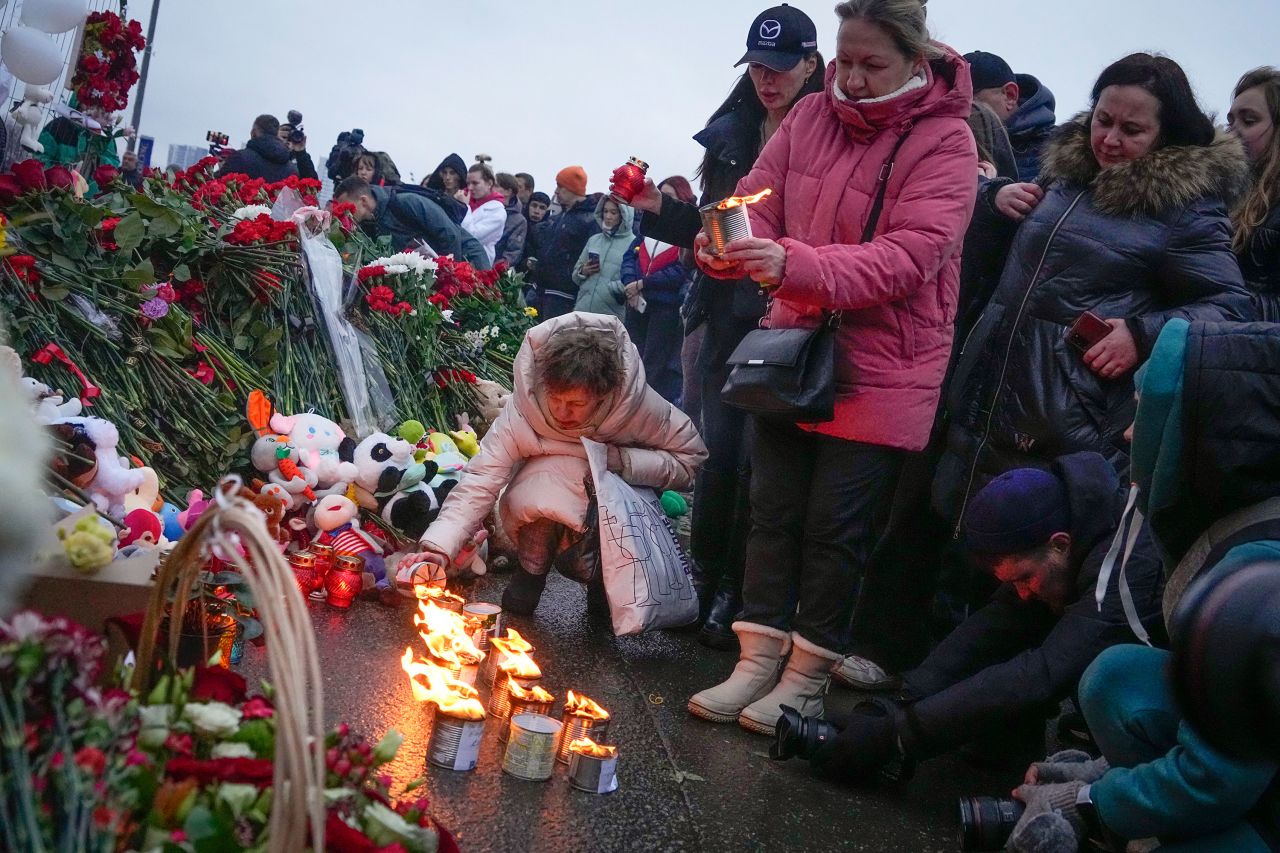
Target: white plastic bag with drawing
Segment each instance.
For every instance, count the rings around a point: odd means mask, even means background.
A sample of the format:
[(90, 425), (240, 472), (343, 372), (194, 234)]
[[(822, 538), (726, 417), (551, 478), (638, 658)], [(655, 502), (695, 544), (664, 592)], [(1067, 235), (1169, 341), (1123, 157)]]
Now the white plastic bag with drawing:
[(694, 590), (690, 564), (654, 491), (648, 488), (631, 486), (616, 474), (608, 470), (606, 445), (583, 438), (597, 494), (602, 573), (615, 635), (619, 636), (688, 625), (698, 617), (698, 601)]

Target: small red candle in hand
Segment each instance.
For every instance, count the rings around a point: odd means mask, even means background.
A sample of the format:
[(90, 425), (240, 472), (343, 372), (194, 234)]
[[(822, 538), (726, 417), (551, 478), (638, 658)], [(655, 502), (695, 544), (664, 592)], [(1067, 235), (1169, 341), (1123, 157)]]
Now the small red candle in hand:
[(648, 168), (648, 164), (634, 156), (628, 159), (627, 164), (616, 169), (611, 176), (611, 195), (617, 201), (624, 204), (629, 204), (636, 195), (643, 191)]

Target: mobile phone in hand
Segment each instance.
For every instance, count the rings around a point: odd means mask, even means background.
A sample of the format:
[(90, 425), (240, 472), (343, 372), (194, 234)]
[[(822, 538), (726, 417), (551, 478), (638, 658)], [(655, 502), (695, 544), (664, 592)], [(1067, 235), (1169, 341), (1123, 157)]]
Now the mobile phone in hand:
[(1090, 311), (1085, 311), (1075, 322), (1067, 334), (1067, 342), (1083, 354), (1112, 332), (1112, 328), (1107, 322)]
[(598, 264), (600, 261), (600, 254), (593, 252), (588, 252), (588, 264)]

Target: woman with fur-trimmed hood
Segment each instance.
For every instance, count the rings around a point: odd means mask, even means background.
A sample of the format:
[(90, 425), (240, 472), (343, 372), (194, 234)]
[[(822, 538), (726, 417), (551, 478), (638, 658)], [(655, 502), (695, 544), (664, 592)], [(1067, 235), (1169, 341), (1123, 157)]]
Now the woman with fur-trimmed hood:
[[(1039, 184), (989, 183), (980, 196), (977, 215), (998, 229), (1001, 216), (1019, 222), (997, 292), (963, 347), (947, 401), (950, 411), (948, 446), (934, 482), (934, 507), (958, 526), (969, 497), (993, 477), (1013, 468), (1048, 465), (1061, 455), (1090, 450), (1103, 454), (1123, 476), (1129, 465), (1123, 434), (1135, 415), (1133, 369), (1146, 360), (1165, 322), (1177, 316), (1191, 320), (1237, 320), (1248, 310), (1248, 297), (1233, 249), (1227, 208), (1247, 183), (1248, 167), (1240, 142), (1216, 130), (1197, 104), (1184, 71), (1169, 59), (1138, 52), (1105, 69), (1093, 88), (1093, 109), (1061, 127), (1048, 149)], [(1084, 312), (1091, 312), (1108, 325), (1075, 346), (1068, 332)]]

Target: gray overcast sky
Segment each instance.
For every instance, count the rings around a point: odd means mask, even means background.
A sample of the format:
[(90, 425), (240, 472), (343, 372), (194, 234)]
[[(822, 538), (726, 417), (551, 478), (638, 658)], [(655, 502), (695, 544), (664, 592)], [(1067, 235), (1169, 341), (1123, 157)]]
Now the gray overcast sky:
[[(226, 131), (236, 146), (243, 142), (256, 113), (302, 110), (313, 156), (325, 156), (340, 129), (363, 127), (368, 147), (389, 151), (403, 174), (421, 177), (452, 150), (469, 162), (480, 151), (491, 155), (498, 170), (531, 172), (545, 190), (560, 167), (576, 162), (586, 167), (592, 192), (606, 190), (608, 173), (633, 153), (649, 161), (656, 179), (678, 172), (691, 176), (702, 150), (690, 139), (732, 86), (750, 22), (769, 0), (650, 0), (621, 3), (604, 0), (469, 0), (253, 0), (162, 0), (141, 131), (157, 138), (156, 159), (163, 168), (170, 143), (201, 144), (208, 129)], [(1017, 71), (1035, 74), (1057, 95), (1059, 121), (1084, 107), (1093, 81), (1107, 63), (1136, 49), (1159, 50), (1184, 64), (1205, 107), (1225, 118), (1231, 89), (1242, 72), (1262, 64), (1279, 64), (1280, 3), (1270, 0), (1207, 3), (1174, 0), (931, 0), (928, 10), (935, 37), (962, 52), (981, 48), (1003, 55)], [(820, 48), (829, 61), (835, 42), (834, 0), (799, 0), (796, 4), (818, 23)], [(129, 11), (146, 23), (150, 2), (134, 0)]]

